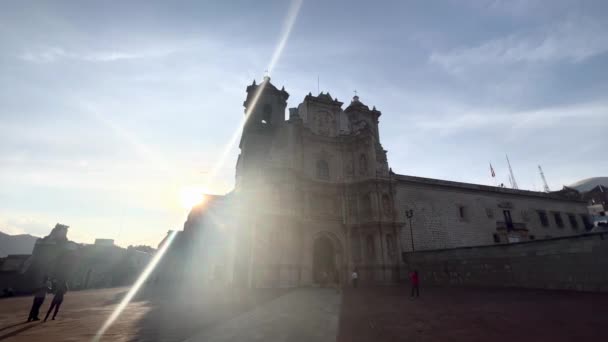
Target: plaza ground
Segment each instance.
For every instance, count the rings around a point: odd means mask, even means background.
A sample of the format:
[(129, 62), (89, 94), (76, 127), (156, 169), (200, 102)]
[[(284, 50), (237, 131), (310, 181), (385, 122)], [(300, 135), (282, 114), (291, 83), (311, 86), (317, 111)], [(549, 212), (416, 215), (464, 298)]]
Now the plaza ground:
[[(188, 291), (161, 291), (154, 289), (146, 289), (130, 303), (117, 321), (104, 335), (103, 341), (317, 341), (546, 341), (606, 341), (606, 324), (608, 320), (608, 294), (512, 289), (472, 289), (444, 288), (422, 289), (420, 298), (411, 301), (407, 287), (376, 287), (358, 289), (348, 289), (339, 294), (333, 289), (308, 288), (289, 290), (269, 290), (246, 293), (229, 290), (215, 290), (204, 294)], [(31, 303), (30, 296), (0, 299), (0, 341), (90, 341), (127, 292), (127, 288), (108, 289), (68, 292), (56, 321), (25, 323)], [(43, 316), (52, 298), (48, 297), (42, 308)]]

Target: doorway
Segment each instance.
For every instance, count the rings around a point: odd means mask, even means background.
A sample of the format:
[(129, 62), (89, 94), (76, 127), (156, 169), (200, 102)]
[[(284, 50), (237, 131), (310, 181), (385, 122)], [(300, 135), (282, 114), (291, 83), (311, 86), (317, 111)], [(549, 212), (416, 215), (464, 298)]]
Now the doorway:
[(313, 282), (319, 284), (324, 284), (330, 281), (331, 276), (336, 270), (335, 250), (332, 242), (328, 237), (322, 236), (315, 240), (313, 251)]

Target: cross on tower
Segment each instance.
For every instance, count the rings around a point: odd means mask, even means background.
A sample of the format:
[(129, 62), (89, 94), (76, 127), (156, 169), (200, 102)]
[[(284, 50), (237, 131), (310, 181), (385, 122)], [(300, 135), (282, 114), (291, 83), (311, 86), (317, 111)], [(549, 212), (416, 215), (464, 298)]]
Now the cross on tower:
[(358, 94), (357, 90), (354, 90), (354, 91), (355, 96), (359, 95)]

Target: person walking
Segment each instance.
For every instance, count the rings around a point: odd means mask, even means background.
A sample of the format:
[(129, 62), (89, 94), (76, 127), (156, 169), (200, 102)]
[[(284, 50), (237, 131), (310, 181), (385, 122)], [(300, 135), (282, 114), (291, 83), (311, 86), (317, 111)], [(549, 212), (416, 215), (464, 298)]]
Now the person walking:
[(409, 297), (413, 298), (414, 296), (414, 292), (416, 292), (416, 297), (419, 297), (419, 277), (418, 272), (419, 271), (415, 270), (414, 271), (410, 273), (411, 292), (411, 296)]
[(55, 320), (55, 318), (63, 301), (64, 295), (68, 290), (68, 286), (66, 281), (60, 281), (54, 290), (54, 296), (49, 309), (45, 317), (44, 321), (48, 321), (47, 320), (52, 310), (54, 309), (54, 313), (51, 320)]
[(354, 269), (351, 275), (352, 283), (353, 283), (353, 287), (356, 288), (358, 287), (358, 273), (357, 269)]
[(47, 276), (45, 276), (41, 285), (35, 290), (33, 302), (28, 318), (27, 322), (34, 321), (38, 321), (41, 319), (37, 316), (39, 315), (39, 310), (43, 303), (45, 299), (46, 293), (51, 290), (51, 282)]

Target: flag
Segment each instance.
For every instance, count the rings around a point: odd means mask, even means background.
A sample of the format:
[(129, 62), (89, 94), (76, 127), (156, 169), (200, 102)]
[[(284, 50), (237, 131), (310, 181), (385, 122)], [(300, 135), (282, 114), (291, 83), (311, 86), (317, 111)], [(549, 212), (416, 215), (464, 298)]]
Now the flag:
[(490, 162), (490, 166), (491, 176), (494, 177), (495, 177), (495, 172)]

